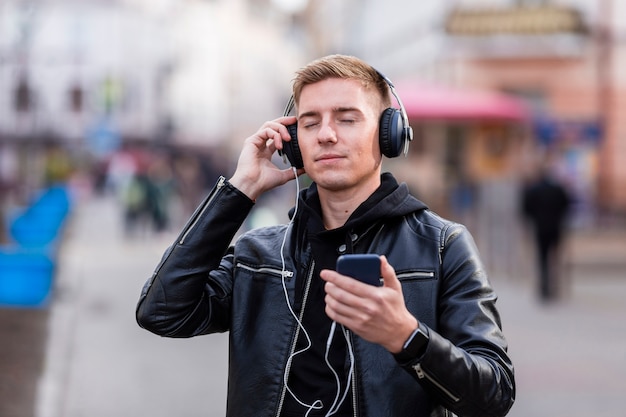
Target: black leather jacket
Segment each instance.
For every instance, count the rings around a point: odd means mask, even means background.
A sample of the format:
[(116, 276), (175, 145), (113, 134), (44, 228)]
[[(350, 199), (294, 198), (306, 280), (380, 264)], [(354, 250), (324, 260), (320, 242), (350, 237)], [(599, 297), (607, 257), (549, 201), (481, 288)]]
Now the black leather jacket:
[[(407, 307), (429, 334), (430, 340), (424, 353), (406, 363), (400, 363), (385, 349), (351, 334), (356, 364), (351, 394), (356, 415), (369, 417), (406, 416), (504, 416), (513, 404), (515, 393), (514, 374), (495, 304), (497, 297), (488, 281), (472, 238), (464, 227), (438, 217), (410, 195), (404, 184), (394, 192), (392, 201), (396, 214), (373, 223), (354, 239), (354, 252), (385, 254), (401, 282)], [(222, 178), (196, 211), (174, 244), (167, 251), (143, 290), (137, 308), (137, 321), (144, 328), (159, 335), (171, 337), (187, 337), (216, 332), (230, 332), (227, 416), (278, 416), (286, 393), (284, 383), (287, 361), (294, 348), (298, 327), (285, 301), (285, 289), (298, 315), (306, 306), (306, 295), (300, 300), (294, 300), (296, 277), (304, 275), (310, 281), (313, 268), (309, 246), (294, 231), (298, 227), (281, 225), (253, 230), (242, 235), (233, 246), (228, 246), (253, 206), (253, 202)], [(284, 266), (280, 250), (286, 232)], [(369, 247), (360, 247), (361, 238)]]

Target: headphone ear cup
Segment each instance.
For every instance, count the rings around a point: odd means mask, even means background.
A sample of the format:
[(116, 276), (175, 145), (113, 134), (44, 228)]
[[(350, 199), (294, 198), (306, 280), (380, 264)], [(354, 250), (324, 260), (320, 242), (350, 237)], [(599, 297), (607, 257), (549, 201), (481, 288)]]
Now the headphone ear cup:
[(389, 158), (398, 157), (404, 148), (404, 130), (402, 114), (399, 110), (392, 108), (387, 108), (382, 114), (379, 123), (379, 143), (382, 154)]
[(292, 166), (298, 169), (303, 168), (303, 162), (298, 142), (297, 135), (297, 123), (290, 125), (286, 126), (291, 138), (289, 142), (283, 142), (283, 153), (286, 155)]

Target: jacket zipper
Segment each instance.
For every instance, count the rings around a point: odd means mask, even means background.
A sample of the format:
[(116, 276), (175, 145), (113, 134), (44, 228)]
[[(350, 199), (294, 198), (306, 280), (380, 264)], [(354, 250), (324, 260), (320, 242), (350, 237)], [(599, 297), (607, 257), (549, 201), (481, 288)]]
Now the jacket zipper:
[(223, 186), (225, 182), (225, 176), (220, 176), (216, 185), (216, 190), (209, 197), (204, 205), (198, 213), (193, 222), (180, 238), (179, 244), (183, 244), (186, 238), (189, 234), (194, 228), (199, 221), (202, 216)]
[(460, 398), (454, 394), (435, 379), (427, 373), (425, 371), (422, 367), (420, 363), (413, 365), (412, 367), (416, 373), (419, 379), (425, 379), (429, 381), (433, 385), (442, 392), (455, 403), (460, 401)]
[[(301, 309), (298, 319), (299, 323), (302, 323), (304, 312), (308, 297), (315, 265), (315, 261), (312, 261), (309, 267), (309, 271), (307, 278)], [(290, 360), (285, 371), (283, 382), (284, 383), (281, 394), (276, 414), (276, 417), (280, 416), (287, 391), (287, 382), (291, 367), (291, 362)], [(300, 332), (300, 324), (296, 324), (296, 329), (292, 345), (290, 349), (288, 358), (292, 357), (295, 351)]]
[(353, 352), (352, 353), (354, 358), (352, 379), (351, 384), (352, 400), (353, 416), (358, 417), (357, 408), (357, 393), (356, 389), (357, 375), (356, 356), (354, 353), (354, 339), (351, 332), (346, 329), (345, 331), (350, 339), (350, 343), (352, 347)]
[(263, 273), (267, 273), (287, 278), (292, 278), (294, 274), (293, 271), (282, 270), (275, 268), (264, 267), (254, 268), (249, 266), (242, 263), (237, 263), (236, 266), (243, 269), (253, 272)]
[(434, 276), (434, 272), (430, 271), (417, 271), (415, 272), (400, 273), (396, 275), (398, 279), (405, 278), (415, 277), (420, 278), (433, 278)]
[[(193, 221), (189, 227), (184, 232), (181, 237), (178, 241), (179, 244), (183, 244), (185, 239), (198, 222), (201, 216), (206, 210), (224, 184), (226, 178), (220, 175), (218, 182), (216, 186), (216, 190), (210, 195), (201, 209), (199, 207), (189, 220), (190, 222), (193, 217)], [(167, 251), (166, 255), (162, 259), (154, 270), (150, 279), (150, 283), (147, 285), (146, 290), (151, 287), (154, 280), (162, 267), (165, 263), (169, 257), (173, 249), (173, 244)]]

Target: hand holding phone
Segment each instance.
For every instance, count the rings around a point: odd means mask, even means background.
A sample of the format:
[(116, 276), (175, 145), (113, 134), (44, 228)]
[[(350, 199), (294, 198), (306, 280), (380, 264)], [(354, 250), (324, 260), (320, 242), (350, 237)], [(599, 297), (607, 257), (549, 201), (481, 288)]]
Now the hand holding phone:
[(339, 257), (336, 264), (336, 271), (343, 275), (349, 276), (365, 283), (376, 286), (382, 286), (380, 271), (380, 259), (379, 255), (373, 254), (346, 254)]

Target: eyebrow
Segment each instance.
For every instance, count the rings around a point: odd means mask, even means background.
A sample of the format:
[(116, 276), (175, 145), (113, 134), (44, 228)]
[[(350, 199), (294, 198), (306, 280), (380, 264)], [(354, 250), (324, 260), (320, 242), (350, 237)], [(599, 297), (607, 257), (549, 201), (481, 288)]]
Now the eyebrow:
[[(362, 114), (364, 113), (358, 108), (354, 107), (336, 107), (331, 109), (332, 113), (341, 113), (356, 112)], [(307, 117), (312, 117), (319, 116), (319, 112), (317, 111), (310, 111), (302, 113), (298, 117), (298, 118)]]

